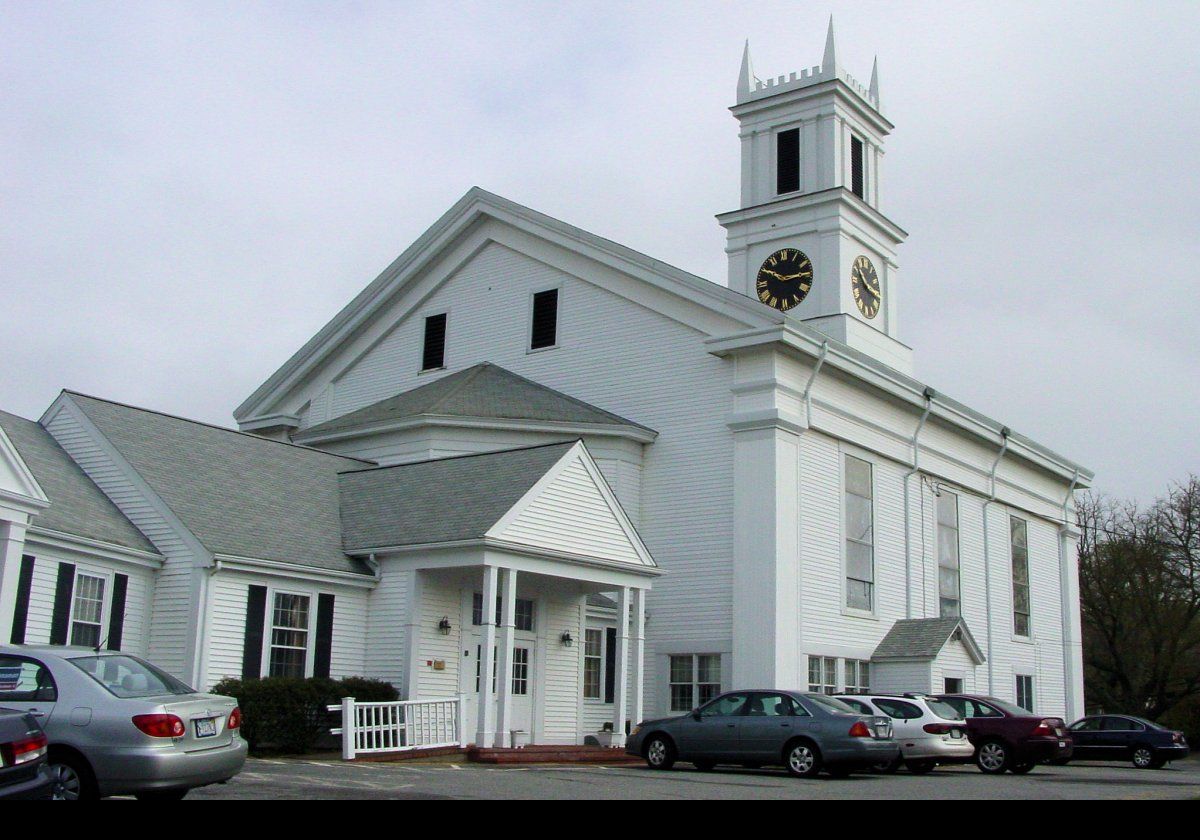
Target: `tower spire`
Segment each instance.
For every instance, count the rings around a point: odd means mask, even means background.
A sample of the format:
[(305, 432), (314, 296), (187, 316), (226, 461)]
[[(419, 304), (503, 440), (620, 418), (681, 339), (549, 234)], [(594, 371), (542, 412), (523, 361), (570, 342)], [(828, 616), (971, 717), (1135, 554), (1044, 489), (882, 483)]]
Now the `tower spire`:
[(739, 101), (742, 96), (753, 91), (755, 79), (750, 53), (749, 40), (747, 39), (745, 43), (738, 83), (738, 95)]
[(836, 73), (836, 54), (833, 18), (832, 13), (830, 16), (824, 53), (821, 68), (823, 74), (832, 73)]
[(878, 58), (876, 56), (874, 60), (869, 87), (869, 95), (876, 109), (881, 108), (879, 82)]

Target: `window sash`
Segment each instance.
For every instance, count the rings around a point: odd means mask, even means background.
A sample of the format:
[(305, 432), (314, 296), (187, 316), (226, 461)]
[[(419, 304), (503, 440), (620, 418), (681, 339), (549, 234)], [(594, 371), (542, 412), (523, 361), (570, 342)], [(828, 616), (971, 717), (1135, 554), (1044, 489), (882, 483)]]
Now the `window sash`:
[(689, 711), (710, 701), (720, 693), (721, 665), (719, 654), (685, 654), (671, 656), (669, 667), (669, 687), (671, 711)]
[(604, 633), (602, 629), (588, 628), (585, 632), (584, 659), (584, 699), (597, 700), (602, 700), (604, 651)]
[(1028, 529), (1026, 521), (1016, 517), (1010, 518), (1012, 577), (1013, 618), (1014, 635), (1030, 637), (1031, 613), (1031, 595), (1028, 562)]
[(960, 615), (961, 583), (958, 508), (958, 497), (942, 489), (937, 499), (937, 535), (939, 594), (939, 612), (942, 617), (956, 617)]
[(81, 572), (76, 574), (72, 602), (71, 631), (71, 645), (95, 648), (102, 643), (102, 632), (107, 578)]
[(307, 675), (311, 617), (311, 596), (294, 593), (275, 592), (273, 597), (269, 641), (268, 676), (303, 678)]
[[(516, 598), (514, 606), (514, 626), (516, 630), (529, 632), (533, 632), (535, 627), (535, 602), (531, 599)], [(482, 593), (477, 592), (473, 594), (472, 611), (472, 626), (481, 626), (483, 621), (483, 613), (482, 606), (483, 598)], [(501, 596), (497, 596), (494, 620), (494, 626), (500, 627), (502, 622), (502, 615)]]
[(844, 605), (849, 608), (869, 611), (873, 610), (874, 566), (874, 544), (873, 467), (870, 462), (845, 454), (843, 467), (844, 489), (843, 511), (845, 592)]

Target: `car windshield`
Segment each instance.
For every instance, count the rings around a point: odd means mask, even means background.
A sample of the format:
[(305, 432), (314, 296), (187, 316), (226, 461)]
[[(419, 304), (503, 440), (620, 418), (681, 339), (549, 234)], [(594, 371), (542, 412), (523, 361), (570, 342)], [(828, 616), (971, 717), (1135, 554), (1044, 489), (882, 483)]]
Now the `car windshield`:
[(195, 694), (192, 688), (150, 664), (127, 655), (98, 655), (69, 659), (73, 665), (86, 673), (116, 697), (124, 699), (171, 695)]
[(956, 720), (963, 720), (963, 715), (952, 705), (943, 701), (931, 699), (927, 699), (926, 704), (932, 712), (943, 719)]
[(806, 694), (806, 698), (826, 708), (831, 711), (842, 714), (860, 715), (863, 714), (846, 703), (835, 698), (824, 695), (816, 694)]

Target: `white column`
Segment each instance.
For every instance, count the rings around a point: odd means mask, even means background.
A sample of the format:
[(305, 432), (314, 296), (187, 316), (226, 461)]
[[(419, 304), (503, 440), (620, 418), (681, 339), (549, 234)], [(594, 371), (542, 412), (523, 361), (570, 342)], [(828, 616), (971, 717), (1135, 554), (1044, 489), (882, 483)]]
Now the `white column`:
[(497, 681), (498, 699), (496, 743), (496, 747), (512, 747), (511, 732), (513, 699), (512, 694), (513, 663), (515, 636), (515, 608), (517, 573), (515, 569), (501, 569), (499, 578), (501, 603), (500, 608), (501, 615), (498, 645), (499, 671)]
[(479, 653), (478, 721), (475, 745), (480, 749), (492, 746), (494, 734), (493, 682), (494, 662), (492, 652), (496, 644), (495, 609), (497, 590), (497, 568), (489, 566), (484, 568), (483, 579), (481, 628), (481, 643)]
[(625, 730), (628, 683), (629, 633), (631, 591), (629, 587), (622, 587), (618, 593), (618, 606), (616, 620), (616, 649), (614, 661), (615, 672), (614, 679), (613, 746), (622, 748), (625, 744)]
[(0, 521), (0, 644), (6, 644), (10, 641), (17, 598), (20, 569), (25, 540), (26, 524), (22, 522)]
[(635, 725), (641, 722), (644, 718), (644, 701), (645, 679), (644, 675), (645, 631), (645, 605), (647, 590), (639, 588), (634, 591), (633, 614), (633, 704), (631, 718)]

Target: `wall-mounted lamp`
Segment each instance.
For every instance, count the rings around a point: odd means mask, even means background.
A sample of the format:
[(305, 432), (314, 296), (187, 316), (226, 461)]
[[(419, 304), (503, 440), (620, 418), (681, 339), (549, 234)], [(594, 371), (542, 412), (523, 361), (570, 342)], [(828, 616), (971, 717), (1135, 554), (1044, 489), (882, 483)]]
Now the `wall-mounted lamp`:
[(563, 645), (568, 648), (572, 646), (574, 641), (572, 636), (569, 631), (564, 631), (560, 637), (560, 640)]
[(438, 623), (437, 628), (440, 634), (445, 636), (451, 634), (452, 626), (448, 616), (443, 616)]

